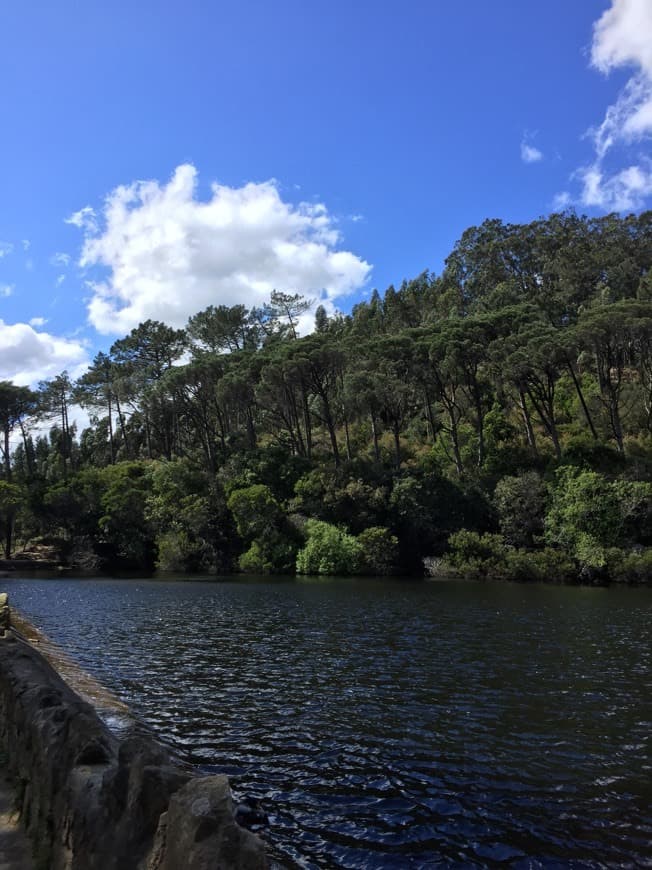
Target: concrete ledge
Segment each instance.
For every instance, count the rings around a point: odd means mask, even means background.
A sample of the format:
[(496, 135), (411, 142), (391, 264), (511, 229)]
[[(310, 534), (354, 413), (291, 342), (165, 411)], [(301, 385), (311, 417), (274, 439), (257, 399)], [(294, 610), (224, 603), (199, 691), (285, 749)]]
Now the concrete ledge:
[[(200, 777), (179, 765), (157, 741), (148, 736), (132, 735), (120, 740), (103, 723), (92, 706), (78, 697), (36, 649), (8, 628), (0, 638), (0, 739), (7, 755), (9, 771), (17, 786), (22, 820), (34, 844), (37, 867), (49, 870), (223, 870), (257, 870), (268, 867), (262, 840), (236, 824), (227, 777)], [(6, 604), (0, 595), (0, 621)]]

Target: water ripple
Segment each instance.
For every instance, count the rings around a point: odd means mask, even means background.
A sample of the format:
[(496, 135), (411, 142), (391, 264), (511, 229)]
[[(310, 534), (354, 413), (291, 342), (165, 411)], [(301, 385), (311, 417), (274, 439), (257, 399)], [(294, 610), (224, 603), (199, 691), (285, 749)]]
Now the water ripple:
[(516, 870), (562, 867), (652, 867), (651, 727), (652, 721), (652, 590), (604, 590), (389, 581), (179, 583), (131, 581), (8, 581), (11, 601), (125, 701), (189, 761), (207, 772), (227, 772), (236, 794), (258, 798), (271, 823), (263, 833), (281, 866), (308, 868), (512, 867)]

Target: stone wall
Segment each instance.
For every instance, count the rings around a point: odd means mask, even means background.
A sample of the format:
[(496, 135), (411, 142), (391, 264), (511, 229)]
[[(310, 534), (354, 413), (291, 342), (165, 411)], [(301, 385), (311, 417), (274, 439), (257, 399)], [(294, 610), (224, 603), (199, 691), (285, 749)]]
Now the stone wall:
[(133, 734), (120, 740), (109, 731), (92, 706), (76, 695), (38, 651), (7, 625), (8, 615), (6, 596), (0, 596), (0, 737), (10, 774), (15, 782), (24, 825), (33, 840), (37, 870), (219, 870), (257, 870), (268, 867), (262, 840), (237, 825), (227, 777), (221, 776), (199, 777), (171, 758), (169, 753), (152, 737)]

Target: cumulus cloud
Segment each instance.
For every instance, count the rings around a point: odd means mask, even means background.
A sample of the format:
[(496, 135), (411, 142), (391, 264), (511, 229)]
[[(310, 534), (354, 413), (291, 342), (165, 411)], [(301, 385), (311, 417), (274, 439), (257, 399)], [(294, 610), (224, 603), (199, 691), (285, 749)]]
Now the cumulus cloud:
[(529, 164), (541, 161), (543, 158), (543, 152), (530, 144), (525, 139), (521, 141), (520, 152), (522, 161)]
[(612, 0), (611, 5), (594, 25), (590, 64), (605, 75), (617, 68), (628, 67), (632, 69), (632, 74), (618, 96), (615, 103), (609, 106), (601, 123), (587, 131), (594, 147), (594, 158), (589, 164), (580, 168), (574, 176), (580, 183), (579, 201), (581, 205), (600, 208), (606, 211), (625, 211), (641, 208), (652, 193), (652, 166), (646, 153), (632, 152), (652, 135), (652, 2), (648, 0)]
[(577, 172), (582, 182), (582, 203), (587, 206), (600, 208), (605, 211), (630, 211), (639, 208), (648, 196), (652, 195), (652, 171), (649, 166), (631, 165), (616, 172), (606, 173), (602, 171), (600, 164), (596, 163)]
[(8, 284), (2, 284), (0, 287), (0, 297), (8, 297), (12, 295), (15, 289), (14, 285)]
[(8, 242), (0, 241), (0, 259), (2, 259), (6, 256), (12, 253), (14, 248), (13, 244)]
[(594, 26), (594, 31), (591, 58), (595, 67), (606, 73), (619, 66), (630, 65), (641, 68), (652, 76), (652, 41), (650, 37), (650, 28), (652, 21), (652, 9), (648, 0), (612, 0), (612, 6), (606, 10)]
[(40, 318), (34, 318), (30, 324), (24, 323), (7, 324), (0, 319), (0, 380), (10, 380), (19, 385), (35, 385), (39, 380), (49, 378), (67, 369), (73, 377), (78, 376), (87, 366), (89, 362), (87, 350), (81, 342), (52, 335), (33, 328), (45, 322)]
[(191, 164), (179, 165), (168, 182), (141, 181), (116, 188), (107, 196), (101, 216), (86, 206), (68, 220), (86, 232), (79, 265), (90, 271), (88, 309), (90, 323), (102, 334), (123, 334), (150, 317), (178, 327), (185, 324), (189, 316), (212, 304), (244, 304), (249, 307), (265, 303), (273, 289), (315, 297), (332, 305), (334, 300), (363, 286), (372, 267), (358, 256), (339, 247), (340, 239), (334, 220), (323, 204), (307, 203), (292, 204), (283, 200), (276, 182), (248, 183), (238, 189), (213, 183), (209, 198), (201, 201), (197, 195), (197, 171)]

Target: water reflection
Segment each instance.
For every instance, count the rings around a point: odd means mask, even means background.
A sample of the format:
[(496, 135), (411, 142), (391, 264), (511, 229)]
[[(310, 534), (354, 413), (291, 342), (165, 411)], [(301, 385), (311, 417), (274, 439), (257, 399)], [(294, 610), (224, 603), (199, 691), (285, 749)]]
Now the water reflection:
[(371, 868), (442, 866), (630, 866), (652, 860), (650, 724), (652, 719), (651, 637), (652, 590), (599, 590), (501, 585), (303, 579), (219, 583), (123, 581), (6, 581), (10, 599), (196, 765), (230, 775), (235, 792), (259, 799), (270, 820), (267, 836), (287, 866)]

